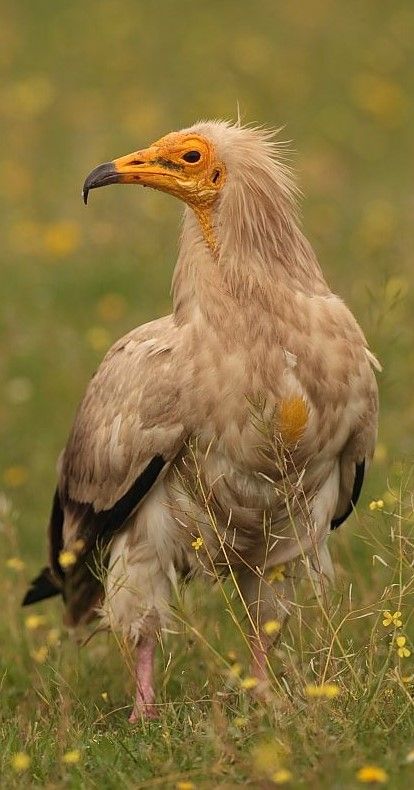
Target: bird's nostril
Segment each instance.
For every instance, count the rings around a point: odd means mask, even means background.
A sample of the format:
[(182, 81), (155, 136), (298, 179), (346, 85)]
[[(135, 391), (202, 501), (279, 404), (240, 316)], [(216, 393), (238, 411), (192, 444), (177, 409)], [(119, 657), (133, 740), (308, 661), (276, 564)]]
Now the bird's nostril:
[(134, 159), (131, 163), (133, 166), (140, 165), (144, 164), (144, 161), (139, 159)]

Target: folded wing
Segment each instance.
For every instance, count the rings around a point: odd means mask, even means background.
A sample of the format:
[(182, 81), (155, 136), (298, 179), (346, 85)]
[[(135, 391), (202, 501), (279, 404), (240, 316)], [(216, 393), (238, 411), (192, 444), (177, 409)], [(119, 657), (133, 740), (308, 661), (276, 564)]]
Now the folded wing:
[[(331, 529), (336, 529), (345, 521), (352, 512), (359, 498), (364, 480), (364, 476), (373, 456), (377, 437), (378, 417), (378, 393), (376, 383), (369, 366), (367, 368), (366, 377), (365, 408), (359, 415), (353, 430), (343, 451), (340, 458), (340, 480), (338, 504), (331, 525)], [(373, 355), (366, 348), (365, 350), (369, 361), (372, 366), (380, 369), (379, 364)]]
[[(132, 331), (113, 346), (89, 384), (84, 398), (78, 410), (68, 442), (61, 459), (58, 487), (54, 498), (49, 529), (49, 546), (50, 568), (44, 570), (33, 583), (24, 601), (25, 605), (54, 594), (52, 588), (63, 593), (70, 615), (70, 622), (77, 622), (84, 617), (99, 598), (101, 585), (94, 569), (98, 551), (102, 557), (111, 537), (126, 525), (129, 519), (174, 459), (186, 438), (180, 412), (181, 394), (178, 354), (179, 332), (169, 316)], [(62, 549), (68, 552), (65, 564)]]

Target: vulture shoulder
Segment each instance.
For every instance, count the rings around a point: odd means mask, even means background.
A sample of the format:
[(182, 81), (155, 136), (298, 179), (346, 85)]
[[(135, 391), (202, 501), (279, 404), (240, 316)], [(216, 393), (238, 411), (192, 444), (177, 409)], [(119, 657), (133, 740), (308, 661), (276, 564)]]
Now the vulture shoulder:
[(95, 512), (108, 511), (119, 503), (132, 486), (156, 459), (166, 464), (174, 458), (184, 439), (185, 433), (180, 416), (180, 392), (179, 331), (169, 316), (135, 329), (120, 340), (110, 349), (88, 386), (85, 396), (78, 409), (61, 464), (59, 490), (63, 506), (70, 502), (93, 505)]

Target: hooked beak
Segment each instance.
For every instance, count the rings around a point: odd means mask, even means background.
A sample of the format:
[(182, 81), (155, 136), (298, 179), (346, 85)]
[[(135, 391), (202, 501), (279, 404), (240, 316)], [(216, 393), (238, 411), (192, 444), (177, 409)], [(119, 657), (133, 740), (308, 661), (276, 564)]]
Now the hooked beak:
[(89, 190), (99, 187), (119, 182), (119, 175), (115, 168), (113, 162), (109, 162), (99, 165), (90, 172), (85, 181), (83, 186), (82, 195), (85, 205), (87, 205)]
[(151, 148), (145, 149), (97, 166), (87, 177), (84, 183), (82, 194), (85, 205), (87, 204), (89, 190), (115, 183), (138, 183), (178, 195), (181, 191), (177, 189), (177, 183), (184, 167), (162, 156), (162, 151), (154, 144)]

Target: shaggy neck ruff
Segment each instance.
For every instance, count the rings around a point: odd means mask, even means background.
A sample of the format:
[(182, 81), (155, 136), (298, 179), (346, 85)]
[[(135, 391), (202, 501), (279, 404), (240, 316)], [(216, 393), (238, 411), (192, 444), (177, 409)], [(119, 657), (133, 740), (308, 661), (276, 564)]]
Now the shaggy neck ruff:
[(269, 132), (219, 123), (200, 124), (192, 129), (213, 139), (218, 152), (227, 167), (227, 178), (221, 194), (214, 205), (206, 210), (206, 216), (200, 219), (190, 207), (185, 209), (179, 254), (172, 285), (174, 312), (179, 323), (189, 322), (197, 309), (215, 323), (223, 320), (223, 316), (236, 308), (254, 303), (277, 317), (278, 304), (286, 291), (312, 296), (322, 296), (330, 293), (312, 248), (300, 229), (297, 216), (296, 201), (297, 191), (289, 169), (276, 158), (281, 149)]

